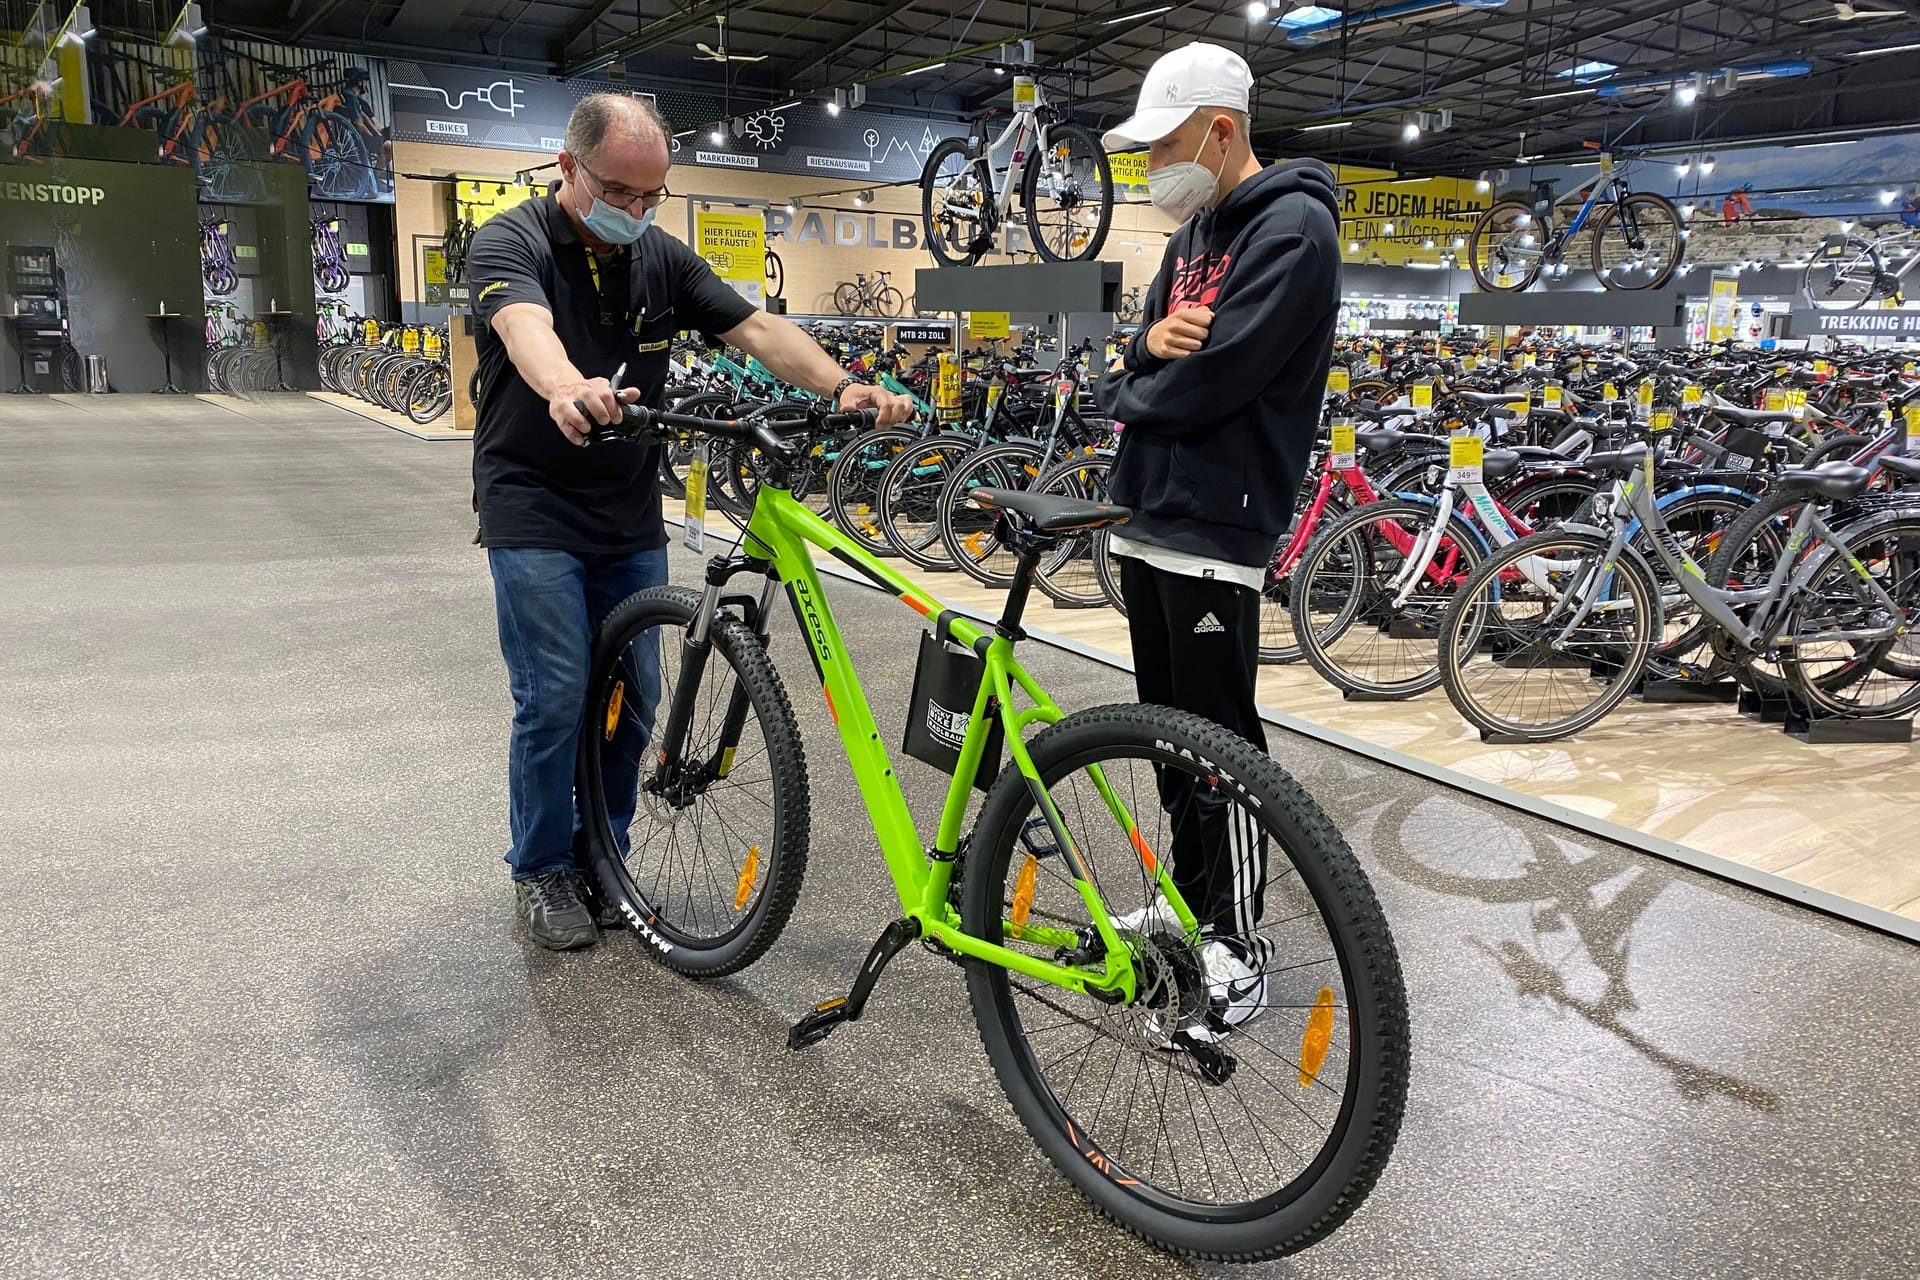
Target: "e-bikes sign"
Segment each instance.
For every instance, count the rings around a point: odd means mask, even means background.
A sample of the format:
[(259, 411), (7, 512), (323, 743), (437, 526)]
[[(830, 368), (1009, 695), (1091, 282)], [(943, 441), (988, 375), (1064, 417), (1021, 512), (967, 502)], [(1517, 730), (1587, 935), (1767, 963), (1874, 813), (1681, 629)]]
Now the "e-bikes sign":
[(0, 182), (0, 200), (23, 202), (97, 206), (104, 202), (105, 190), (100, 187), (54, 183), (8, 182)]

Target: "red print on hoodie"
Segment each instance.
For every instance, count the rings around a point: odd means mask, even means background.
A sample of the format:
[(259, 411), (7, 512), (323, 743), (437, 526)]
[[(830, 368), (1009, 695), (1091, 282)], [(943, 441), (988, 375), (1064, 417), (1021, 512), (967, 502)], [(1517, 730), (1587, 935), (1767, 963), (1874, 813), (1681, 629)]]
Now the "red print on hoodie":
[(1230, 267), (1231, 255), (1224, 255), (1215, 263), (1209, 254), (1193, 260), (1177, 259), (1166, 312), (1170, 315), (1183, 309), (1202, 306), (1212, 308), (1217, 300), (1220, 284)]

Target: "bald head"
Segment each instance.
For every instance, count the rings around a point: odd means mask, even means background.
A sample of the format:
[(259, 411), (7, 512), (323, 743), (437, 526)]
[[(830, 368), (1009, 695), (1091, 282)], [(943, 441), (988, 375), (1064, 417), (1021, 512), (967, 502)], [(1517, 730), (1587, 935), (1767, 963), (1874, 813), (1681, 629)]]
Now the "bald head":
[(565, 133), (563, 145), (568, 154), (592, 164), (605, 147), (645, 146), (666, 143), (669, 133), (665, 120), (650, 100), (617, 93), (595, 93), (581, 100), (572, 111)]

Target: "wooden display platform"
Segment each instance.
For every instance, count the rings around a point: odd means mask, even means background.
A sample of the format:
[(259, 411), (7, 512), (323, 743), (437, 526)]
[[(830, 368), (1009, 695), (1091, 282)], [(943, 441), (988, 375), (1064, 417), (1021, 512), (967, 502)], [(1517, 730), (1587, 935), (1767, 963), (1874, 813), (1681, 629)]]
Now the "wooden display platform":
[(322, 391), (306, 393), (312, 398), (348, 411), (414, 437), (426, 440), (472, 440), (472, 429), (457, 429), (455, 415), (450, 411), (427, 425), (417, 424), (406, 416), (347, 394)]
[[(1920, 941), (1920, 843), (1914, 837), (1920, 744), (1807, 744), (1739, 715), (1731, 704), (1696, 705), (1626, 702), (1599, 725), (1570, 741), (1522, 746), (1483, 744), (1440, 691), (1406, 702), (1348, 702), (1304, 664), (1261, 667), (1258, 685), (1262, 713), (1272, 722), (1466, 791), (1899, 935)], [(1024, 623), (1033, 637), (1132, 670), (1127, 621), (1112, 609), (1062, 610), (1036, 591)], [(1004, 595), (957, 573), (925, 573), (906, 571), (957, 610), (988, 620), (998, 615)], [(709, 516), (709, 546), (729, 546), (734, 530), (722, 517)], [(851, 577), (839, 563), (823, 557), (823, 571)], [(667, 500), (668, 520), (682, 518), (682, 504)]]

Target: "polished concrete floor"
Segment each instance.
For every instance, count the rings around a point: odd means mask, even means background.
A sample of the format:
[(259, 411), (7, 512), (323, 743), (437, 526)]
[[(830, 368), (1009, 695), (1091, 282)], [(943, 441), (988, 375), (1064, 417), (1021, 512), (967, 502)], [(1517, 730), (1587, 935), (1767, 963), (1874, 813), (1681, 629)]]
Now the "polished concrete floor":
[[(734, 979), (698, 987), (651, 964), (626, 934), (586, 954), (547, 955), (516, 932), (503, 867), (506, 694), (484, 563), (469, 538), (467, 448), (412, 439), (308, 400), (235, 407), (128, 397), (107, 402), (0, 401), (0, 829), (10, 863), (0, 893), (0, 1273), (9, 1276), (1182, 1276), (1232, 1271), (1166, 1260), (1095, 1217), (1033, 1151), (986, 1067), (955, 971), (915, 950), (891, 970), (865, 1020), (802, 1055), (785, 1049), (788, 1020), (842, 987), (887, 916), (888, 888), (821, 705), (792, 677), (815, 775), (814, 858), (795, 921), (763, 962)], [(1241, 1273), (1281, 1277), (1910, 1277), (1920, 1273), (1920, 949), (1540, 823), (1295, 737), (1273, 746), (1350, 835), (1386, 903), (1408, 975), (1416, 1038), (1411, 1103), (1394, 1161), (1361, 1213), (1315, 1250)], [(875, 705), (904, 703), (914, 616), (860, 588), (830, 586), (845, 627), (865, 649)], [(1029, 661), (1067, 707), (1113, 699), (1115, 675), (1081, 658), (1035, 650)], [(936, 779), (910, 766), (911, 798), (930, 803)], [(775, 655), (806, 666), (786, 632)]]

